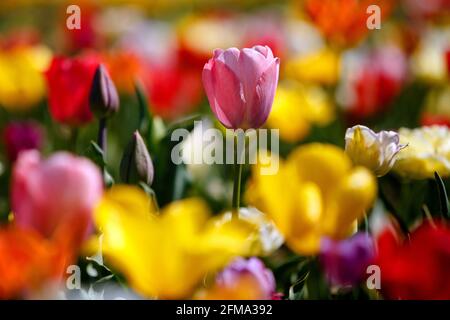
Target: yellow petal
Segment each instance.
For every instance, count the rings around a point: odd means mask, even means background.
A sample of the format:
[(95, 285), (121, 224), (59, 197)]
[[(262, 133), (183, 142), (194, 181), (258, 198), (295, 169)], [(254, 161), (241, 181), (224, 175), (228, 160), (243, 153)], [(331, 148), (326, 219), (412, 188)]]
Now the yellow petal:
[(357, 167), (351, 171), (351, 173), (343, 179), (339, 185), (333, 198), (329, 200), (328, 206), (322, 222), (323, 233), (331, 237), (338, 238), (342, 238), (348, 236), (354, 222), (358, 219), (364, 216), (365, 212), (372, 204), (375, 198), (377, 190), (377, 185), (376, 180), (372, 173), (367, 169), (363, 167)]

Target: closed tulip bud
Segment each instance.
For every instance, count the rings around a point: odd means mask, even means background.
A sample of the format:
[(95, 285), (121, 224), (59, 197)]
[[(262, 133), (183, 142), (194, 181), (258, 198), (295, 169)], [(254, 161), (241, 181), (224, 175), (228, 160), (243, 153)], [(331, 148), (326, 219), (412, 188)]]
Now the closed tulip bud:
[(407, 146), (399, 143), (400, 141), (398, 133), (391, 131), (382, 131), (377, 133), (364, 126), (358, 125), (351, 128), (347, 129), (345, 136), (345, 150), (355, 165), (362, 165), (372, 170), (376, 175), (380, 177), (388, 173), (395, 163), (397, 154), (401, 150)]
[(141, 136), (138, 131), (135, 131), (132, 137), (132, 139), (127, 146), (122, 157), (120, 165), (120, 171), (121, 179), (127, 183), (133, 183), (144, 182), (149, 186), (152, 184), (154, 176), (154, 170), (152, 160), (145, 144)]
[(241, 128), (245, 129), (261, 127), (266, 121), (271, 110), (278, 81), (279, 71), (279, 58), (274, 57), (270, 48), (266, 46), (257, 46), (243, 49), (231, 48), (226, 50), (216, 49), (213, 57), (205, 64), (202, 77), (205, 90), (212, 110), (218, 119), (225, 127), (233, 129)]
[(95, 114), (100, 118), (106, 117), (118, 111), (119, 107), (119, 99), (117, 91), (115, 86), (108, 73), (106, 69), (103, 65), (99, 65), (96, 69), (91, 88), (90, 95), (90, 105), (91, 111)]

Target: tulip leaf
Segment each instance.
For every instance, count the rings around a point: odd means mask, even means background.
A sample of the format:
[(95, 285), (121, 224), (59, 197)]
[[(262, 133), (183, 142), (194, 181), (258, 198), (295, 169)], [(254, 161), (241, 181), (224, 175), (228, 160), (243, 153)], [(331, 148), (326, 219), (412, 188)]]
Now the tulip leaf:
[(135, 84), (135, 93), (138, 101), (139, 111), (139, 131), (143, 133), (146, 138), (148, 146), (153, 146), (153, 115), (152, 115), (148, 104), (148, 100), (140, 84)]
[(440, 209), (442, 216), (448, 219), (450, 216), (448, 204), (448, 198), (445, 186), (443, 181), (439, 174), (436, 172), (434, 173), (435, 179), (435, 181), (437, 185), (440, 204)]
[(90, 159), (100, 167), (103, 168), (105, 165), (104, 153), (103, 151), (97, 143), (93, 141), (91, 141), (89, 146), (85, 153), (85, 156)]
[(106, 168), (107, 167), (104, 167), (103, 172), (103, 177), (104, 185), (109, 188), (110, 187), (114, 185), (115, 181), (111, 174), (109, 172)]

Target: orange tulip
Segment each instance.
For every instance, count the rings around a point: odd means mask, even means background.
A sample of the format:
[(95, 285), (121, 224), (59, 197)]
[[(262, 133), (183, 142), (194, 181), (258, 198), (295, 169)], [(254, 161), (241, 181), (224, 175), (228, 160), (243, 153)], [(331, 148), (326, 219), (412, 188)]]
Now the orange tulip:
[(62, 277), (65, 267), (72, 261), (71, 253), (62, 246), (56, 244), (45, 239), (37, 233), (31, 230), (20, 229), (14, 226), (0, 229), (0, 272), (0, 299), (22, 298), (31, 292), (45, 288), (46, 285), (57, 283)]

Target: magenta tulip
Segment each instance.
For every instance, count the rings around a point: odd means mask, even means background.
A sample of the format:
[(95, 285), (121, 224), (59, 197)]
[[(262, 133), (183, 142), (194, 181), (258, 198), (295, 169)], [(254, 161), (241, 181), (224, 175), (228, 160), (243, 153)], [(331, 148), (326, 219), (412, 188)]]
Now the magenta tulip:
[(22, 227), (36, 230), (48, 239), (59, 235), (63, 237), (65, 242), (69, 237), (71, 242), (78, 244), (86, 237), (91, 228), (91, 218), (94, 207), (102, 195), (103, 187), (102, 177), (99, 169), (89, 160), (63, 152), (56, 153), (45, 160), (41, 159), (40, 154), (35, 150), (20, 153), (13, 170), (11, 196), (12, 208), (15, 223)]
[(34, 149), (38, 150), (42, 147), (43, 143), (43, 131), (41, 127), (36, 123), (29, 121), (25, 122), (15, 122), (7, 124), (3, 131), (3, 138), (8, 159), (12, 162), (14, 162), (22, 151)]
[(226, 50), (216, 49), (213, 57), (205, 64), (202, 77), (205, 90), (212, 110), (221, 123), (228, 128), (236, 129), (259, 128), (264, 124), (271, 110), (279, 76), (279, 58), (275, 58), (270, 48), (266, 46), (257, 46), (243, 49), (231, 48)]

